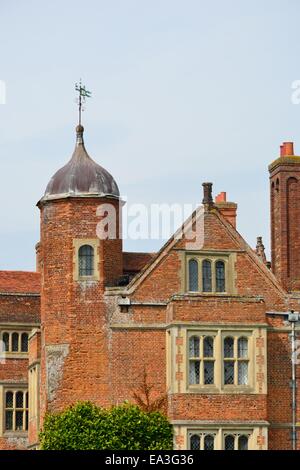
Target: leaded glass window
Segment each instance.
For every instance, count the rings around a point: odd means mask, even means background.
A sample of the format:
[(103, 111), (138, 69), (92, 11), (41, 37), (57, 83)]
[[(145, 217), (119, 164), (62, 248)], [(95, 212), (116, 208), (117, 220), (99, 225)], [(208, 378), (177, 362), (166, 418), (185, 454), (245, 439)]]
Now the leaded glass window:
[(19, 348), (19, 334), (17, 333), (13, 333), (12, 336), (12, 350), (13, 352), (17, 352)]
[(79, 255), (79, 275), (80, 277), (87, 276), (93, 276), (94, 272), (94, 249), (92, 246), (88, 245), (84, 245), (79, 248), (78, 257)]
[(9, 335), (6, 331), (4, 334), (3, 332), (2, 339), (3, 343), (2, 347), (5, 352), (9, 351)]
[(190, 449), (193, 450), (200, 450), (200, 436), (198, 435), (192, 435), (190, 438)]
[(189, 291), (193, 292), (197, 292), (199, 290), (198, 267), (198, 263), (195, 259), (191, 259), (188, 264), (189, 268)]
[(216, 281), (216, 292), (225, 292), (225, 263), (222, 261), (217, 261), (215, 265)]
[(214, 436), (212, 435), (206, 435), (204, 438), (204, 450), (214, 450)]
[(215, 363), (214, 354), (214, 338), (210, 336), (201, 336), (203, 335), (196, 336), (194, 335), (189, 338), (189, 385), (209, 385), (214, 384), (214, 361)]
[(246, 361), (239, 361), (238, 364), (238, 385), (248, 385), (248, 362)]
[(225, 450), (233, 450), (235, 449), (234, 442), (235, 444), (235, 439), (233, 435), (228, 435), (226, 436), (225, 437)]
[(242, 337), (238, 339), (238, 357), (241, 358), (247, 358), (248, 356), (248, 339), (244, 337)]
[(234, 339), (231, 337), (226, 337), (224, 341), (224, 358), (233, 358), (234, 356)]
[(28, 391), (6, 391), (5, 394), (5, 431), (24, 431), (28, 430)]
[(239, 436), (238, 441), (238, 450), (248, 450), (248, 436), (242, 435), (243, 436)]
[(204, 260), (202, 263), (202, 286), (203, 292), (212, 292), (212, 272), (211, 261), (209, 260)]
[(28, 335), (27, 333), (23, 333), (21, 337), (21, 351), (24, 352), (28, 352)]

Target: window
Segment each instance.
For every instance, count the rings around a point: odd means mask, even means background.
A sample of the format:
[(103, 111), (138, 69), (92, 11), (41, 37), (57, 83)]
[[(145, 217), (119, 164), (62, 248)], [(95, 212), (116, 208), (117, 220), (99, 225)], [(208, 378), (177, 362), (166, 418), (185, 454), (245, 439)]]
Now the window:
[(207, 260), (204, 260), (202, 263), (202, 288), (203, 292), (212, 292), (212, 276), (211, 261)]
[(27, 353), (28, 351), (28, 333), (24, 332), (3, 332), (1, 336), (2, 340), (2, 352), (15, 353)]
[(224, 367), (224, 385), (234, 385), (245, 386), (249, 385), (248, 372), (249, 367), (248, 346), (248, 338), (241, 336), (243, 337), (225, 337), (223, 345), (223, 353), (224, 359), (223, 363)]
[(214, 354), (214, 337), (210, 336), (198, 336), (194, 335), (189, 338), (189, 385), (212, 385), (215, 383), (214, 376), (214, 365), (215, 361)]
[(79, 275), (80, 277), (89, 276), (93, 276), (94, 274), (94, 249), (92, 246), (88, 245), (82, 245), (79, 249), (78, 253), (79, 261)]
[(199, 450), (227, 450), (231, 451), (240, 450), (248, 450), (249, 448), (250, 438), (253, 433), (254, 429), (225, 429), (222, 427), (215, 429), (208, 428), (206, 429), (195, 429), (187, 430), (187, 439), (188, 449), (196, 451)]
[(224, 261), (217, 261), (215, 266), (216, 278), (216, 292), (225, 292), (225, 265)]
[(232, 291), (233, 287), (228, 286), (232, 280), (229, 283), (228, 273), (229, 267), (228, 260), (231, 259), (229, 255), (223, 260), (212, 256), (206, 257), (199, 255), (196, 258), (193, 254), (193, 257), (188, 258), (186, 267), (187, 271), (187, 288), (189, 292), (218, 293), (224, 293)]
[(10, 390), (5, 392), (5, 430), (14, 432), (27, 431), (28, 429), (28, 392), (23, 390), (12, 391)]
[(190, 440), (189, 444), (190, 450), (214, 450), (215, 446), (215, 436), (216, 435), (202, 432), (200, 433), (190, 435)]
[(189, 262), (189, 291), (194, 292), (198, 291), (199, 290), (198, 281), (198, 263), (196, 260), (192, 259)]
[(232, 433), (234, 434), (229, 434), (224, 436), (224, 450), (248, 450), (248, 447), (249, 435), (245, 435), (238, 433)]

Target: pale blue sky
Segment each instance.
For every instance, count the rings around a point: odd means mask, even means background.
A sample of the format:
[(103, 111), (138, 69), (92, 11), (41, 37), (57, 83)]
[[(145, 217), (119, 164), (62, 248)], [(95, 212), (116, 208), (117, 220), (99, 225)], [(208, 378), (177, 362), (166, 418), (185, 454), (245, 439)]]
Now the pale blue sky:
[[(7, 82), (7, 105), (0, 105), (0, 155), (1, 161), (0, 184), (0, 269), (34, 269), (35, 261), (34, 245), (39, 240), (39, 211), (35, 206), (52, 174), (68, 160), (74, 148), (74, 129), (77, 118), (74, 84), (80, 77), (93, 93), (83, 117), (87, 149), (93, 158), (113, 174), (123, 194), (132, 202), (165, 202), (194, 203), (202, 201), (202, 181), (213, 181), (215, 193), (227, 190), (229, 199), (238, 203), (238, 228), (249, 243), (254, 247), (257, 235), (263, 235), (265, 244), (269, 246), (269, 199), (267, 166), (278, 154), (279, 143), (284, 140), (294, 140), (296, 150), (300, 151), (300, 106), (291, 104), (291, 83), (300, 78), (300, 2), (296, 0), (147, 0), (97, 0), (73, 1), (0, 0), (0, 79)], [(126, 249), (148, 250), (159, 249), (161, 242), (125, 242)]]

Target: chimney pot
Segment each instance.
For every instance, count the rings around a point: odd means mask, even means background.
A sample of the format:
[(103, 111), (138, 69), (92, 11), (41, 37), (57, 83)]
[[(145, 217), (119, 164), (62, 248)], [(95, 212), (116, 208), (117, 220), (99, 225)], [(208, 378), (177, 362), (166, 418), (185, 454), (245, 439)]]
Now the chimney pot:
[(283, 145), (283, 156), (293, 156), (294, 154), (293, 142), (284, 142)]
[(203, 197), (202, 204), (206, 204), (211, 205), (213, 204), (212, 191), (212, 183), (208, 182), (205, 182), (202, 184), (203, 188)]
[(226, 202), (226, 196), (227, 198), (226, 192), (220, 192), (215, 198), (215, 202), (218, 203)]

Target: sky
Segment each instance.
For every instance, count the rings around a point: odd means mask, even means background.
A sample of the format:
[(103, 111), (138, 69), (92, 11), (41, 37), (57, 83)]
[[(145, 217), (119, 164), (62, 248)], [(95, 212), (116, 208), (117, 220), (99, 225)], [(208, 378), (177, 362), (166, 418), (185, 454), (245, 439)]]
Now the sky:
[[(269, 254), (269, 199), (268, 164), (278, 157), (280, 142), (294, 140), (296, 153), (300, 155), (300, 105), (291, 103), (293, 81), (300, 80), (300, 2), (296, 0), (147, 0), (97, 0), (73, 1), (0, 0), (0, 79), (6, 83), (6, 103), (0, 105), (0, 269), (35, 270), (35, 245), (39, 238), (39, 210), (35, 205), (42, 195), (51, 176), (68, 161), (74, 149), (77, 114), (74, 85), (80, 78), (92, 94), (83, 116), (86, 146), (90, 155), (113, 175), (128, 203), (173, 203), (198, 205), (202, 199), (202, 181), (212, 181), (214, 194), (227, 190), (228, 199), (238, 204), (237, 226), (240, 233), (253, 248), (257, 236), (262, 236)], [(124, 250), (156, 251), (164, 240), (125, 240)]]

